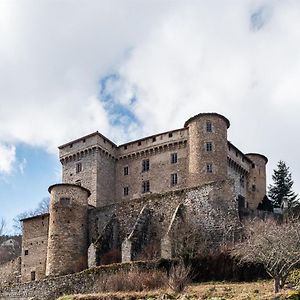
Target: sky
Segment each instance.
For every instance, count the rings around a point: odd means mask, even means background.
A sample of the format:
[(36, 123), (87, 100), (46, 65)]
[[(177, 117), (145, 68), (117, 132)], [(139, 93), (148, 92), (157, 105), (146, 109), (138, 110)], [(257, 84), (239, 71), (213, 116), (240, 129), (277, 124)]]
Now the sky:
[(294, 181), (294, 190), (300, 194), (300, 170), (298, 129), (300, 131), (300, 2), (296, 0), (139, 0), (91, 0), (87, 1), (53, 0), (0, 0), (0, 216), (8, 222), (8, 230), (12, 233), (12, 219), (21, 212), (35, 208), (42, 199), (48, 196), (47, 186), (61, 181), (61, 170), (57, 147), (71, 140), (98, 130), (118, 144), (145, 136), (181, 127), (189, 117), (201, 112), (217, 112), (227, 117), (232, 123), (227, 136), (243, 152), (258, 152), (268, 156), (268, 183), (271, 183), (271, 173), (280, 159), (285, 161), (290, 168)]

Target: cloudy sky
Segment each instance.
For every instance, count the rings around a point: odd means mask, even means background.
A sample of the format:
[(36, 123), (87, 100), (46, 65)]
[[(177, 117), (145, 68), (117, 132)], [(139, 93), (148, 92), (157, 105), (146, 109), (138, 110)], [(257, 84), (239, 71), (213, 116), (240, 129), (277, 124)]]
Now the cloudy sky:
[(219, 112), (230, 119), (229, 139), (244, 152), (260, 152), (269, 157), (268, 171), (270, 175), (278, 160), (285, 160), (291, 169), (295, 183), (294, 189), (300, 193), (299, 131), (300, 127), (300, 2), (296, 0), (185, 0), (112, 0), (106, 1), (92, 0), (86, 1), (54, 0), (0, 0), (0, 217), (4, 217), (10, 225), (13, 217), (24, 210), (34, 208), (41, 199), (48, 196), (47, 187), (51, 184), (60, 181), (60, 167), (57, 157), (57, 146), (86, 134), (98, 130), (118, 143), (158, 132), (181, 127), (186, 119), (199, 112)]

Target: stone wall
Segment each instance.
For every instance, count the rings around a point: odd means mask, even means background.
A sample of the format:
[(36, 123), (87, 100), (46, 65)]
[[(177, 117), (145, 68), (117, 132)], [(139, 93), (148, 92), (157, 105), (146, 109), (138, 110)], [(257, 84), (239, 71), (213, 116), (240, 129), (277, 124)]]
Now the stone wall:
[(117, 264), (110, 266), (105, 266), (93, 269), (89, 269), (79, 273), (57, 277), (51, 277), (42, 280), (19, 284), (0, 287), (0, 300), (15, 299), (48, 300), (52, 300), (56, 299), (60, 296), (67, 294), (88, 293), (98, 292), (97, 282), (105, 275), (108, 275), (122, 270), (127, 271), (134, 269), (135, 270), (149, 270), (157, 268), (157, 262), (135, 262), (137, 263)]
[[(150, 145), (151, 148), (141, 154), (133, 156), (128, 156), (117, 162), (116, 169), (116, 191), (117, 199), (129, 199), (143, 197), (143, 192), (142, 185), (143, 181), (149, 181), (150, 185), (150, 191), (147, 193), (161, 193), (186, 187), (187, 169), (187, 144), (182, 139), (174, 144), (167, 140), (160, 140), (162, 146), (158, 147)], [(143, 171), (142, 167), (143, 160), (149, 160), (149, 171)], [(177, 184), (172, 186), (171, 182), (171, 174), (177, 174)], [(171, 153), (177, 153), (177, 163), (171, 163)], [(123, 191), (124, 187), (128, 187), (128, 196), (125, 196)], [(129, 174), (124, 176), (124, 167), (128, 167)], [(180, 139), (179, 132), (178, 135)]]
[(21, 257), (18, 257), (17, 259), (10, 261), (2, 265), (0, 265), (0, 287), (5, 285), (9, 285), (13, 283), (17, 283), (20, 282), (21, 268)]
[(22, 282), (33, 280), (37, 280), (41, 279), (45, 277), (45, 270), (47, 254), (48, 237), (49, 219), (49, 214), (38, 216), (33, 217), (23, 220), (23, 227), (22, 250)]
[[(143, 239), (148, 235), (150, 239), (140, 240), (139, 243), (144, 245), (144, 249), (160, 241), (159, 249), (156, 250), (160, 252), (167, 252), (161, 249), (161, 243), (168, 232), (174, 213), (179, 204), (185, 206), (186, 218), (199, 226), (200, 219), (202, 228), (216, 232), (220, 232), (225, 231), (225, 226), (239, 223), (237, 204), (233, 191), (233, 181), (223, 181), (203, 185), (205, 186), (169, 192), (162, 194), (155, 194), (105, 207), (92, 210), (89, 217), (90, 229), (90, 242), (95, 243), (103, 233), (104, 230), (113, 217), (119, 225), (118, 240), (125, 242), (123, 250), (130, 249), (127, 239), (136, 227), (136, 223), (145, 205), (151, 216), (151, 225), (142, 236)], [(122, 257), (132, 257), (132, 253), (122, 253)], [(140, 253), (135, 253), (134, 257), (141, 257), (143, 250), (142, 248)], [(140, 236), (136, 232), (135, 236)]]

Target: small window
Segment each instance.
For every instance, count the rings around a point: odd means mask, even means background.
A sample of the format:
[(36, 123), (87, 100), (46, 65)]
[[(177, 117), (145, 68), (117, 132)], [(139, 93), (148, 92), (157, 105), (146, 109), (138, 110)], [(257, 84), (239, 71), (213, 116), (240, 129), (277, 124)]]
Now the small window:
[(177, 158), (177, 153), (171, 153), (171, 163), (173, 164), (177, 163), (178, 159)]
[(127, 150), (127, 145), (125, 145), (124, 148), (124, 150)]
[(33, 271), (31, 273), (31, 281), (35, 281), (36, 277), (36, 273), (37, 272)]
[(77, 163), (76, 166), (76, 173), (78, 173), (82, 171), (82, 163)]
[(173, 133), (170, 133), (168, 134), (169, 138), (173, 137)]
[(256, 185), (254, 183), (252, 186), (252, 192), (255, 192), (256, 190)]
[(239, 155), (237, 150), (236, 153), (236, 157), (240, 156)]
[(60, 204), (64, 207), (65, 207), (69, 206), (71, 202), (70, 198), (65, 197), (61, 197), (60, 200)]
[(213, 142), (207, 142), (206, 145), (206, 150), (207, 152), (211, 152), (213, 148), (212, 143)]
[(124, 187), (123, 190), (123, 194), (124, 196), (128, 196), (129, 192), (129, 187), (127, 186), (128, 187)]
[(126, 166), (124, 168), (124, 176), (130, 175), (129, 174), (129, 168), (130, 167)]
[(253, 162), (252, 164), (252, 168), (255, 168), (255, 164)]
[(155, 142), (156, 141), (156, 137), (153, 137), (152, 140), (152, 142)]
[(83, 143), (87, 142), (86, 141), (86, 139), (83, 139)]
[(148, 158), (147, 160), (143, 160), (142, 163), (142, 171), (144, 172), (149, 171), (150, 167), (150, 163)]
[(73, 144), (70, 144), (70, 148), (74, 147), (73, 146)]
[(138, 144), (138, 146), (141, 146), (141, 141), (139, 141)]
[(145, 193), (150, 192), (150, 183), (147, 179), (147, 181), (143, 181), (142, 188), (142, 193)]
[(171, 174), (171, 186), (173, 186), (177, 185), (178, 181), (178, 178), (177, 173), (173, 173), (175, 174)]
[(27, 250), (26, 251), (25, 249), (24, 254), (26, 257), (29, 253), (29, 251)]
[(240, 178), (240, 183), (241, 187), (244, 187), (245, 185), (245, 178), (246, 177), (242, 176)]
[(206, 124), (206, 132), (212, 132), (212, 123), (209, 121), (207, 121)]
[(207, 163), (206, 168), (207, 173), (212, 173), (213, 172), (213, 168), (212, 163)]

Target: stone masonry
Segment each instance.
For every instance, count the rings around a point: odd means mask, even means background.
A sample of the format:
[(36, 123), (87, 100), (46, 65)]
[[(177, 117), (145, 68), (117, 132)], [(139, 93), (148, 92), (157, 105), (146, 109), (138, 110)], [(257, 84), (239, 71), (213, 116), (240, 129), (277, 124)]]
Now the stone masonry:
[(239, 224), (238, 208), (256, 209), (266, 193), (266, 168), (267, 158), (261, 154), (253, 153), (245, 154), (227, 140), (227, 133), (230, 123), (228, 119), (218, 113), (201, 113), (187, 120), (182, 128), (147, 137), (118, 146), (100, 133), (96, 132), (65, 144), (59, 147), (59, 156), (62, 167), (62, 183), (50, 187), (51, 200), (49, 214), (23, 219), (24, 226), (21, 265), (21, 282), (28, 282), (78, 272), (90, 267), (114, 262), (144, 260), (161, 257), (170, 258), (175, 257), (181, 228), (199, 228), (210, 237), (213, 247), (225, 239), (234, 240)]

